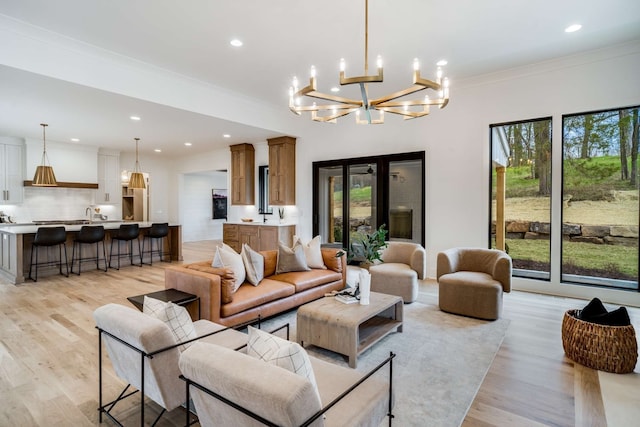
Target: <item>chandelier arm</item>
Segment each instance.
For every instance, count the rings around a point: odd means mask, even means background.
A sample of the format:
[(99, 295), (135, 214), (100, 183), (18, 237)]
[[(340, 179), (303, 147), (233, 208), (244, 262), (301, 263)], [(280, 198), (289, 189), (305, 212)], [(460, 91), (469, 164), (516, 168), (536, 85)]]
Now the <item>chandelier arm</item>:
[(312, 120), (322, 122), (327, 122), (336, 123), (337, 118), (345, 116), (354, 112), (358, 110), (358, 108), (351, 108), (344, 111), (339, 112), (328, 116), (324, 116), (318, 115), (316, 111), (312, 111)]
[(340, 72), (340, 84), (343, 85), (355, 84), (370, 83), (378, 83), (383, 82), (383, 68), (378, 68), (378, 75), (368, 75), (352, 77), (345, 77), (345, 72), (343, 71)]
[(300, 106), (293, 107), (295, 111), (302, 112), (314, 112), (331, 111), (335, 110), (341, 112), (346, 110), (350, 111), (354, 111), (359, 110), (360, 106), (347, 105), (337, 104), (331, 104), (327, 105)]
[(386, 107), (381, 109), (382, 110), (386, 112), (399, 115), (404, 116), (405, 120), (410, 119), (421, 117), (425, 116), (429, 114), (429, 110), (417, 111), (406, 111), (402, 109), (390, 108)]
[(444, 104), (446, 100), (440, 98), (436, 99), (430, 99), (430, 97), (427, 101), (418, 99), (419, 100), (403, 101), (399, 101), (393, 102), (391, 101), (378, 103), (372, 106), (378, 109), (411, 106), (428, 106), (432, 105), (436, 106), (440, 106)]

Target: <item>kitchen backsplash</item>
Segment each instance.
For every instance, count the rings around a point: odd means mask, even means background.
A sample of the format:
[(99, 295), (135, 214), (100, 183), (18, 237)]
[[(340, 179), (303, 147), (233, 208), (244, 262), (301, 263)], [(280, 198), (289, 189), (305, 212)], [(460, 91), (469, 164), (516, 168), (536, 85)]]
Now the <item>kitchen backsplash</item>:
[(87, 207), (92, 206), (100, 208), (100, 214), (105, 215), (110, 219), (122, 219), (121, 205), (94, 205), (95, 195), (96, 190), (90, 189), (60, 188), (44, 188), (24, 187), (24, 202), (18, 205), (0, 205), (0, 210), (14, 222), (21, 223), (29, 223), (33, 221), (52, 220), (68, 220), (83, 219), (87, 217), (85, 213)]

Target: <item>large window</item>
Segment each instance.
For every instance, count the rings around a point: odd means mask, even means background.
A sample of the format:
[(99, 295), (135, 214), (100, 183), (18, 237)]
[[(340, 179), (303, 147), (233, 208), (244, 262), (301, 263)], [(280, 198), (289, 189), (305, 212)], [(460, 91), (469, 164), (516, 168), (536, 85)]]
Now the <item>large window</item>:
[(349, 247), (351, 236), (358, 231), (369, 233), (384, 223), (389, 231), (388, 239), (420, 243), (424, 246), (424, 191), (425, 185), (424, 152), (416, 152), (381, 156), (314, 162), (313, 167), (314, 190), (313, 221), (313, 229), (314, 235), (320, 234), (324, 244), (333, 244), (339, 247)]
[(639, 202), (638, 179), (639, 107), (610, 110), (563, 116), (563, 182), (562, 225), (563, 229), (561, 274), (562, 281), (638, 290), (639, 255), (638, 250)]
[(491, 247), (498, 247), (509, 253), (512, 258), (515, 276), (543, 279), (550, 279), (551, 192), (551, 118), (544, 118), (534, 120), (492, 125), (491, 130), (492, 188), (491, 197)]

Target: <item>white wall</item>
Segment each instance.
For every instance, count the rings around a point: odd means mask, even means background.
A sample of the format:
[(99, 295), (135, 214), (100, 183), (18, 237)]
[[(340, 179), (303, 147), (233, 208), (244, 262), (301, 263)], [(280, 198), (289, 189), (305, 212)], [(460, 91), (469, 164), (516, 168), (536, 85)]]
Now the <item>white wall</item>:
[(202, 173), (184, 174), (183, 179), (183, 186), (181, 191), (183, 207), (182, 211), (185, 219), (182, 223), (183, 242), (206, 240), (222, 239), (222, 224), (226, 221), (223, 219), (212, 219), (212, 189), (228, 189), (227, 184), (227, 172), (213, 172), (206, 174)]

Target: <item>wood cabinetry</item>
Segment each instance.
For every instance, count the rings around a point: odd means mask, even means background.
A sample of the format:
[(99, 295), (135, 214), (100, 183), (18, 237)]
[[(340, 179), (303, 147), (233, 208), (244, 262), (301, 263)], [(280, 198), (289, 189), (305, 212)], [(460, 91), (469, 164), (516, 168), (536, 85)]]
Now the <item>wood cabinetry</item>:
[(148, 198), (147, 200), (148, 192), (148, 180), (146, 189), (133, 189), (126, 186), (122, 186), (122, 216), (123, 220), (144, 221), (149, 221), (148, 208)]
[(268, 139), (269, 153), (269, 205), (295, 205), (295, 188), (296, 168), (295, 149), (296, 139), (288, 136), (278, 137), (279, 138)]
[(278, 250), (278, 241), (288, 246), (292, 246), (293, 242), (293, 236), (295, 233), (295, 225), (263, 225), (253, 224), (249, 225), (237, 224), (223, 224), (223, 242), (230, 246), (239, 253), (244, 243), (248, 244), (254, 250)]
[(15, 234), (0, 232), (0, 272), (5, 272), (15, 277), (17, 269), (16, 235)]
[(255, 170), (255, 151), (253, 145), (244, 143), (245, 144), (230, 145), (231, 155), (231, 204), (236, 205), (255, 205)]
[(23, 149), (22, 145), (15, 144), (0, 144), (0, 189), (2, 192), (0, 199), (0, 204), (11, 204), (22, 203), (23, 199)]
[(118, 204), (120, 201), (120, 197), (121, 180), (119, 168), (119, 155), (114, 154), (98, 153), (98, 187), (96, 199), (96, 204)]

